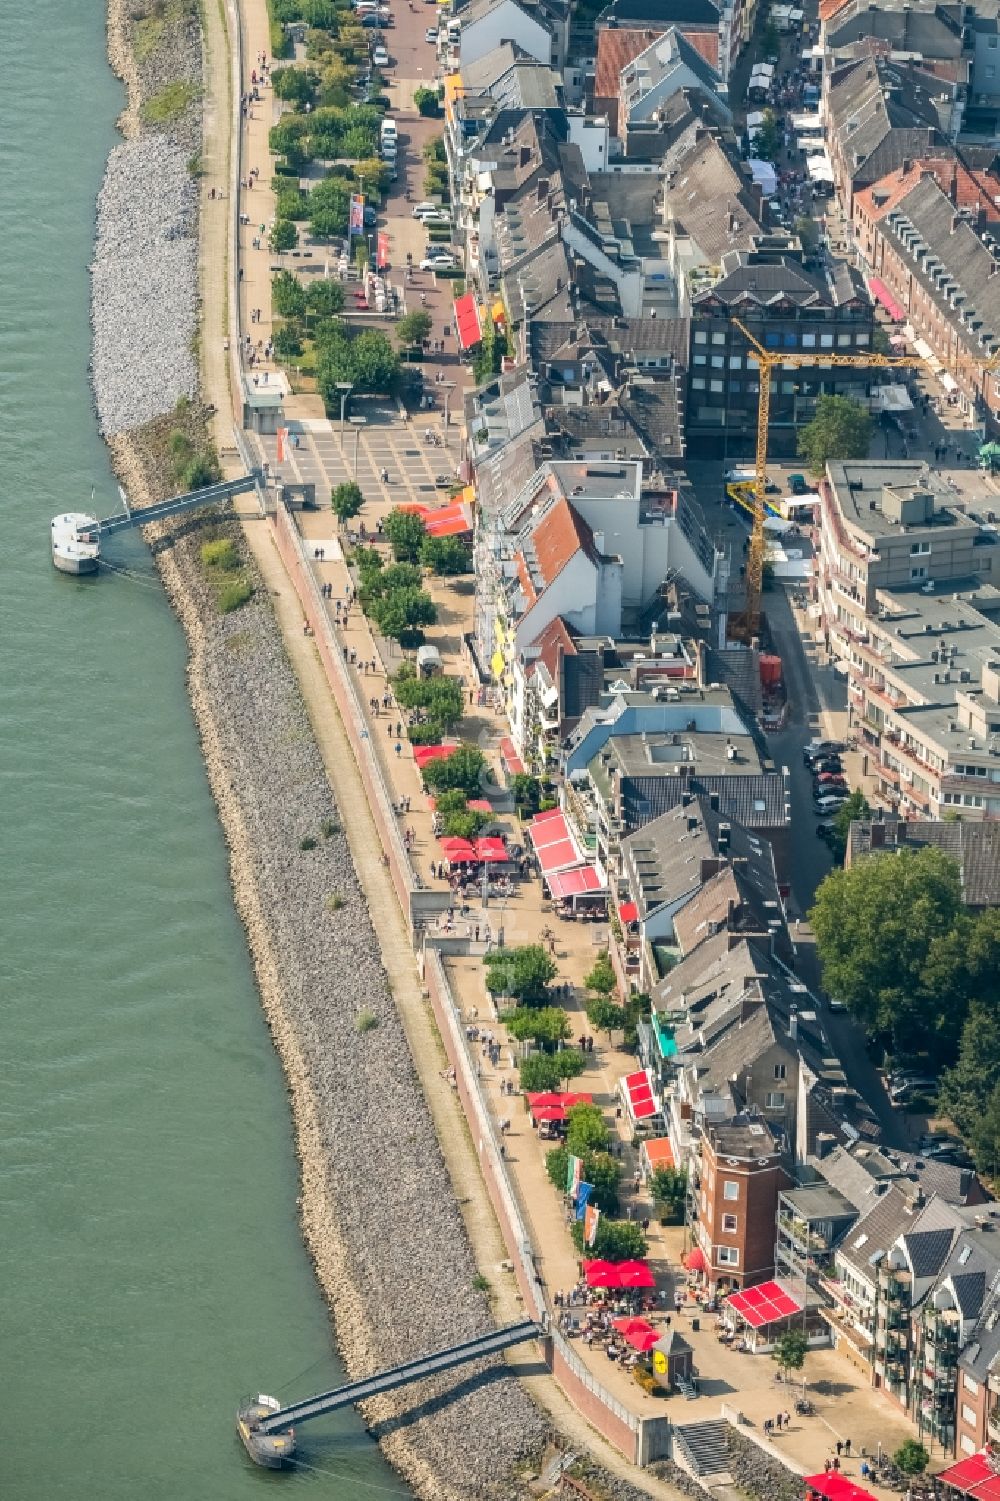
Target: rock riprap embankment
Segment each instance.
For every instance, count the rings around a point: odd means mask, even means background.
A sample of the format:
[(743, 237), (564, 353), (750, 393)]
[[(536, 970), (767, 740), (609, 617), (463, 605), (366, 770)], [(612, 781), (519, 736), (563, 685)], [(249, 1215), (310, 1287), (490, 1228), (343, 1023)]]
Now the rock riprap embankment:
[(92, 382), (100, 430), (107, 437), (138, 427), (170, 410), (181, 397), (193, 398), (198, 390), (197, 348), (197, 192), (183, 150), (160, 135), (151, 134), (121, 144), (111, 152), (98, 203), (96, 247), (92, 273)]
[[(260, 921), (247, 923), (256, 957), (277, 979), (267, 1008), (300, 1119), (304, 1218), (323, 1284), (331, 1298), (339, 1341), (352, 1377), (464, 1339), (494, 1327), (486, 1295), (474, 1286), (477, 1268), (381, 959), (376, 936), (324, 768), (272, 611), (261, 596), (231, 616), (219, 617), (200, 576), (196, 538), (183, 538), (176, 553), (205, 635), (199, 658), (199, 715), (211, 714), (215, 750), (205, 741), (214, 785), (224, 785), (223, 816), (233, 844), (235, 891), (242, 912), (255, 908)], [(366, 1414), (391, 1460), (428, 1496), (507, 1498), (523, 1494), (513, 1470), (542, 1440), (545, 1426), (517, 1380), (500, 1364), (475, 1384), (471, 1367), (370, 1404)]]

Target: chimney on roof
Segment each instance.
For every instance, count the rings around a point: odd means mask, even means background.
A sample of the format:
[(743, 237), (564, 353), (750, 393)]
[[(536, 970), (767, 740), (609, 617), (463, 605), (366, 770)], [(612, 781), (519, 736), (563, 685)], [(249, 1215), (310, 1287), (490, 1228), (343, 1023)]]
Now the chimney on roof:
[(885, 847), (885, 825), (881, 823), (873, 823), (870, 830), (870, 843), (872, 849), (881, 848)]
[(901, 167), (901, 176), (904, 177), (912, 170), (913, 164), (913, 160), (908, 158), (903, 160)]
[(548, 178), (539, 178), (536, 188), (536, 200), (540, 203), (544, 201), (548, 195), (550, 185)]
[(790, 1009), (789, 1018), (789, 1024), (788, 1033), (790, 1040), (795, 1041), (798, 1036), (798, 1017), (797, 1010), (794, 1006)]
[(719, 808), (719, 796), (718, 792), (711, 792), (709, 795), (709, 806), (712, 811), (718, 812)]
[(530, 146), (526, 144), (521, 144), (519, 155), (519, 163), (522, 168), (527, 165), (532, 156), (532, 152)]

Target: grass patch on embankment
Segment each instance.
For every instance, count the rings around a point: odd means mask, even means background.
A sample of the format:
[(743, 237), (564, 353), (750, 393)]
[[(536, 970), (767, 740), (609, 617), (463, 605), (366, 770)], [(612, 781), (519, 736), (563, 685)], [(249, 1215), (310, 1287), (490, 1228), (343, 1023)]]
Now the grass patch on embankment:
[(179, 119), (186, 109), (199, 97), (200, 90), (196, 83), (177, 81), (169, 84), (142, 104), (141, 113), (144, 122), (153, 125), (167, 125)]
[(253, 585), (246, 570), (236, 541), (228, 537), (217, 536), (203, 542), (200, 548), (200, 558), (204, 572), (214, 592), (217, 606), (221, 614), (231, 613), (249, 600), (253, 593)]

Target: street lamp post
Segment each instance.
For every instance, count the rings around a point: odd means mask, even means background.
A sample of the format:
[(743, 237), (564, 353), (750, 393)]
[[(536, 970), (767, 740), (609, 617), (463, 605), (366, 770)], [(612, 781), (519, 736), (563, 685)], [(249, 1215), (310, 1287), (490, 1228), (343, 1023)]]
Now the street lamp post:
[(358, 455), (360, 434), (363, 427), (366, 423), (365, 417), (351, 417), (350, 421), (354, 429), (355, 436), (354, 447), (352, 476), (356, 484), (358, 472)]
[(353, 383), (349, 382), (337, 382), (336, 387), (340, 394), (340, 424), (341, 440), (342, 444), (345, 427), (345, 413), (347, 400), (349, 395), (353, 389)]
[(451, 395), (455, 388), (456, 382), (443, 382), (441, 388), (444, 394), (444, 419), (445, 439), (446, 447), (449, 443), (449, 423), (450, 417), (449, 406)]

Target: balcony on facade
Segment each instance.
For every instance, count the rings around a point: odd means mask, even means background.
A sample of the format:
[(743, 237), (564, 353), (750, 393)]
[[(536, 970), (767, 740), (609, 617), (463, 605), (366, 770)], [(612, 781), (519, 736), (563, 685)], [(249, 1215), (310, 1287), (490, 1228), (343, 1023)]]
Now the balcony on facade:
[(987, 1415), (987, 1435), (992, 1443), (1000, 1444), (1000, 1402), (994, 1402), (988, 1410)]

